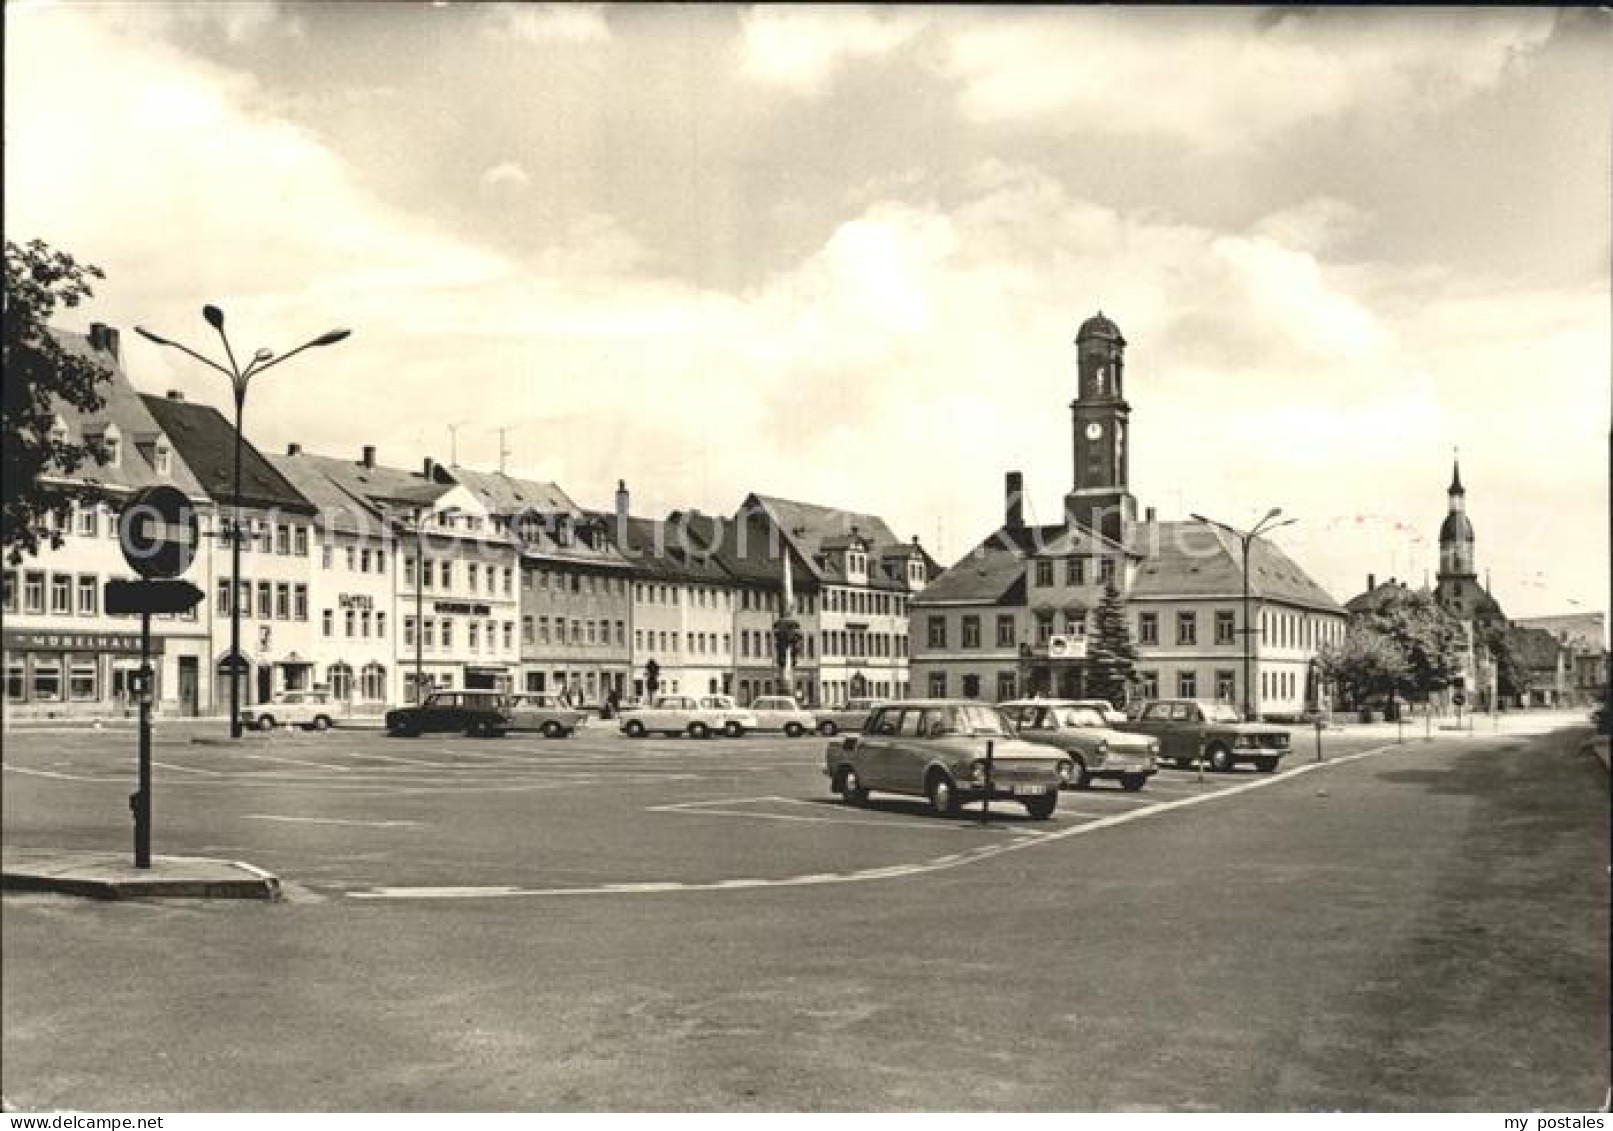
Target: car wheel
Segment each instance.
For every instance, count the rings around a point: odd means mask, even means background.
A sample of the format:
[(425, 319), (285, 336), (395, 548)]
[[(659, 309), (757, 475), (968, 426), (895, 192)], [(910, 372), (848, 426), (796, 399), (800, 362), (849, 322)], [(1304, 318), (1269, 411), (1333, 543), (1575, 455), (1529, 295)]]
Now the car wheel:
[(724, 735), (729, 738), (739, 738), (743, 736), (744, 732), (744, 728), (739, 723), (731, 721), (725, 724), (723, 731)]
[(562, 737), (563, 731), (561, 726), (555, 721), (551, 720), (544, 723), (541, 729), (544, 736), (551, 739)]
[(956, 815), (959, 809), (959, 800), (954, 783), (944, 772), (936, 771), (930, 777), (926, 785), (926, 793), (932, 809), (938, 815), (950, 817)]
[(785, 726), (784, 731), (785, 735), (790, 738), (798, 738), (804, 733), (801, 725), (797, 723), (790, 723)]
[(323, 731), (329, 729), (331, 725), (331, 720), (322, 714), (314, 718), (310, 727), (316, 731)]
[(867, 790), (862, 784), (859, 777), (854, 769), (848, 766), (842, 768), (837, 785), (837, 790), (844, 801), (849, 805), (860, 806), (866, 803), (869, 795)]
[(704, 723), (694, 722), (688, 728), (688, 733), (691, 738), (700, 739), (708, 738), (709, 733), (709, 729)]
[(1210, 768), (1216, 772), (1221, 773), (1232, 772), (1235, 764), (1229, 748), (1222, 744), (1218, 743), (1211, 746), (1207, 752)]
[(480, 724), (472, 723), (467, 726), (464, 732), (465, 736), (472, 738), (481, 737), (483, 732)]
[(1092, 776), (1083, 759), (1078, 757), (1073, 760), (1074, 770), (1073, 788), (1080, 790), (1085, 790), (1091, 788)]
[(1255, 764), (1258, 771), (1262, 773), (1274, 773), (1279, 764), (1279, 759), (1274, 757), (1262, 757), (1255, 760)]
[(1138, 774), (1126, 774), (1121, 777), (1120, 781), (1123, 789), (1129, 792), (1136, 792), (1141, 790), (1144, 786), (1146, 782), (1146, 775)]
[(256, 729), (263, 731), (271, 731), (275, 726), (275, 721), (272, 716), (264, 715), (259, 718), (256, 724)]
[(626, 725), (624, 729), (625, 733), (631, 738), (643, 738), (646, 733), (645, 729), (642, 723), (637, 720), (630, 720)]
[(1051, 817), (1057, 806), (1058, 796), (1056, 792), (1051, 792), (1046, 795), (1027, 797), (1023, 803), (1030, 817), (1036, 820), (1047, 820)]
[(837, 734), (838, 728), (834, 721), (826, 720), (819, 724), (817, 729), (819, 734), (825, 737), (832, 737)]

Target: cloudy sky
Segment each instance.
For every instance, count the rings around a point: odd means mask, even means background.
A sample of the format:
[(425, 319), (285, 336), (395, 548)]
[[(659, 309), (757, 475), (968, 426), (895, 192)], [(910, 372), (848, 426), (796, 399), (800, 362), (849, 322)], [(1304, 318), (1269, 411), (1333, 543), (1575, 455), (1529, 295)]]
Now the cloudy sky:
[(386, 463), (448, 458), (450, 424), (466, 466), (496, 468), (504, 426), (511, 473), (556, 480), (584, 505), (603, 505), (625, 477), (637, 511), (731, 510), (750, 489), (880, 514), (952, 560), (999, 521), (1003, 472), (1024, 471), (1034, 514), (1051, 522), (1070, 483), (1075, 327), (1100, 306), (1127, 334), (1135, 494), (1167, 519), (1196, 511), (1244, 524), (1275, 504), (1301, 520), (1282, 542), (1342, 601), (1372, 572), (1419, 580), (1433, 568), (1453, 449), (1459, 446), (1482, 567), (1513, 616), (1608, 605), (1610, 17), (1594, 10), (868, 9), (119, 2), (5, 6), (7, 238), (41, 237), (106, 269), (90, 317), (121, 326), (135, 383), (227, 403), (223, 380), (126, 332), (136, 322), (210, 350), (201, 303), (223, 305), (238, 349), (287, 348), (334, 325), (355, 330), (348, 343), (291, 361), (252, 389), (247, 433), (271, 451), (293, 440), (332, 454), (375, 443)]

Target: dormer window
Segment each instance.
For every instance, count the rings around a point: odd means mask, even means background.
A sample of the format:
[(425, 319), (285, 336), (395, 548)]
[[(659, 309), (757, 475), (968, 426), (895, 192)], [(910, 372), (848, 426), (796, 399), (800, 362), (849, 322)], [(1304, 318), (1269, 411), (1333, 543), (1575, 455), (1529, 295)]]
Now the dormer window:
[(155, 469), (159, 475), (168, 476), (172, 474), (172, 455), (171, 450), (166, 443), (159, 441), (155, 448), (153, 460)]

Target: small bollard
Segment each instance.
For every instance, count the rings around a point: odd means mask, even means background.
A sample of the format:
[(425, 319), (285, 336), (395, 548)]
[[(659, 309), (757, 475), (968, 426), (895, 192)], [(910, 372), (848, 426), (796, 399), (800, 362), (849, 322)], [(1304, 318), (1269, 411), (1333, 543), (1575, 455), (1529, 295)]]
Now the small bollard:
[(985, 769), (985, 789), (982, 808), (981, 824), (989, 823), (991, 793), (993, 786), (994, 764), (994, 740), (988, 739), (986, 746)]
[(1323, 752), (1323, 736), (1324, 724), (1322, 719), (1318, 717), (1315, 722), (1316, 750), (1316, 755), (1315, 760), (1318, 764), (1324, 761)]

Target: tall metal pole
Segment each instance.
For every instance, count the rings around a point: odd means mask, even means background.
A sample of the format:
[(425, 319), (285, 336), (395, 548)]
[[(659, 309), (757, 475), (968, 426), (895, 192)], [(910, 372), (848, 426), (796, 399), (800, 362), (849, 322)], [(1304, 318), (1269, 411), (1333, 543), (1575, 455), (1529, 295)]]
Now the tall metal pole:
[(415, 591), (416, 601), (415, 632), (416, 706), (424, 703), (423, 661), (423, 578), (425, 567), (424, 556), (423, 513), (416, 512), (416, 531)]
[(1246, 721), (1252, 721), (1254, 717), (1252, 678), (1252, 638), (1254, 630), (1250, 622), (1250, 606), (1249, 561), (1251, 534), (1241, 534), (1240, 538), (1242, 553), (1243, 652), (1244, 714)]
[(231, 629), (230, 732), (231, 739), (238, 739), (242, 736), (240, 695), (244, 664), (241, 652), (241, 547), (242, 520), (241, 478), (243, 441), (242, 433), (246, 384), (237, 377), (235, 388), (235, 406), (236, 410), (233, 461), (232, 518), (230, 535), (232, 572)]
[(151, 612), (141, 612), (141, 665), (140, 674), (142, 686), (139, 705), (138, 758), (138, 784), (134, 800), (134, 844), (135, 868), (149, 870), (152, 813), (151, 766), (151, 703), (154, 692), (152, 668), (150, 662), (150, 634)]

